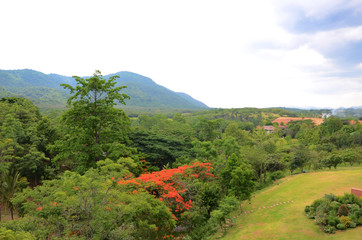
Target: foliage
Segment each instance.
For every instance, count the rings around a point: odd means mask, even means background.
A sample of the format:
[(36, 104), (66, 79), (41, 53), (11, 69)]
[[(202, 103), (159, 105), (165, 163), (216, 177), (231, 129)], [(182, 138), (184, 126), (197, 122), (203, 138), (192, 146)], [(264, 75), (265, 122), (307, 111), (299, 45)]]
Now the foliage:
[(172, 163), (176, 161), (177, 158), (187, 155), (189, 151), (187, 143), (183, 140), (172, 137), (149, 132), (143, 131), (132, 131), (129, 137), (132, 142), (131, 146), (138, 149), (141, 152), (146, 155), (146, 159), (150, 164), (159, 168), (160, 170), (164, 165), (168, 164), (172, 165)]
[(109, 154), (109, 146), (116, 142), (124, 143), (127, 139), (127, 134), (129, 130), (129, 119), (121, 109), (113, 108), (117, 101), (125, 105), (125, 101), (129, 96), (119, 92), (126, 87), (115, 87), (117, 76), (113, 76), (108, 79), (104, 79), (99, 71), (96, 71), (92, 77), (85, 79), (75, 76), (76, 87), (66, 84), (61, 84), (65, 89), (69, 89), (71, 94), (67, 102), (71, 108), (62, 116), (62, 120), (65, 126), (64, 131), (67, 133), (63, 139), (56, 141), (52, 151), (59, 153), (52, 161), (64, 161), (71, 158), (73, 168), (80, 172), (85, 172), (89, 167), (94, 167), (96, 162), (105, 158)]
[(337, 223), (337, 227), (336, 225), (337, 229), (341, 230), (345, 230), (347, 228), (345, 224), (343, 223), (339, 223), (338, 225)]
[[(34, 224), (41, 224), (37, 227), (43, 229), (42, 231), (33, 231), (37, 238), (44, 239), (52, 235), (59, 238), (64, 238), (70, 236), (76, 236), (88, 239), (107, 239), (117, 233), (121, 236), (130, 236), (134, 239), (142, 238), (147, 239), (153, 238), (152, 236), (163, 236), (164, 231), (173, 228), (175, 223), (169, 210), (163, 203), (146, 192), (130, 193), (117, 185), (116, 182), (111, 180), (111, 177), (107, 180), (95, 170), (88, 170), (85, 175), (81, 176), (77, 173), (67, 172), (59, 179), (44, 182), (43, 186), (37, 186), (34, 190), (28, 189), (22, 193), (17, 194), (13, 200), (13, 204), (20, 205), (26, 215), (35, 218)], [(157, 228), (155, 220), (157, 218)]]
[(34, 237), (29, 233), (21, 231), (14, 232), (14, 231), (7, 229), (3, 227), (0, 227), (0, 239), (7, 240), (35, 240), (36, 238)]
[(315, 223), (323, 227), (323, 231), (327, 233), (334, 233), (336, 228), (342, 230), (355, 227), (359, 223), (353, 222), (358, 220), (360, 216), (360, 211), (362, 215), (361, 201), (362, 201), (352, 194), (347, 193), (343, 196), (336, 196), (333, 194), (326, 194), (323, 198), (315, 200), (310, 206), (308, 204), (305, 208), (306, 215), (310, 218), (315, 219)]
[(351, 217), (346, 216), (342, 216), (344, 215), (340, 216), (340, 220), (342, 224), (343, 223), (346, 227), (346, 228), (350, 227), (351, 222), (352, 222), (350, 218)]
[(329, 226), (325, 226), (323, 229), (323, 230), (325, 233), (334, 234), (336, 232), (336, 228), (333, 226), (327, 225)]
[(348, 216), (349, 212), (349, 211), (346, 205), (345, 204), (341, 204), (341, 206), (339, 208), (337, 213), (339, 217), (340, 215), (340, 217), (343, 216)]
[(342, 163), (342, 161), (341, 157), (337, 154), (333, 154), (326, 157), (327, 158), (322, 159), (322, 165), (323, 165), (329, 168), (329, 170), (332, 166), (336, 169), (338, 164)]

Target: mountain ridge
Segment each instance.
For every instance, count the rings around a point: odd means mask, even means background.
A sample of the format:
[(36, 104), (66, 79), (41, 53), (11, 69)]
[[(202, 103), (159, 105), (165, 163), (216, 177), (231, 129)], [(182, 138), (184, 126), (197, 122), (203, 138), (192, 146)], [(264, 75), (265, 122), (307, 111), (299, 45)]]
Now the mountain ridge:
[[(70, 94), (60, 86), (61, 82), (75, 86), (76, 82), (73, 78), (53, 73), (49, 74), (45, 74), (39, 71), (28, 69), (20, 69), (18, 70), (0, 70), (0, 85), (3, 89), (0, 93), (0, 97), (4, 97), (10, 95), (22, 96), (31, 100), (38, 105), (44, 103), (58, 105), (65, 105), (66, 100)], [(106, 79), (115, 75), (120, 76), (116, 80), (118, 86), (127, 86), (127, 88), (123, 89), (123, 93), (130, 95), (131, 99), (126, 101), (127, 106), (164, 108), (197, 109), (208, 109), (208, 106), (185, 93), (178, 93), (156, 83), (152, 79), (133, 72), (123, 71), (102, 76)], [(81, 78), (88, 78), (88, 76)]]

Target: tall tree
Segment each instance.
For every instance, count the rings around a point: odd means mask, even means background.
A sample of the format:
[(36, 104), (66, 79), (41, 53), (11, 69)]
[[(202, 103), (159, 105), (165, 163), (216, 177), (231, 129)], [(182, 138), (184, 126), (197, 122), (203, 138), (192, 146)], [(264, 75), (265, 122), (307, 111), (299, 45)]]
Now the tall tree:
[(76, 83), (76, 87), (66, 84), (61, 84), (65, 89), (69, 89), (71, 96), (66, 103), (72, 107), (63, 114), (62, 120), (66, 128), (67, 133), (64, 139), (55, 143), (53, 150), (59, 153), (54, 160), (71, 160), (73, 167), (76, 167), (79, 172), (83, 172), (90, 167), (94, 167), (96, 162), (107, 157), (110, 153), (108, 152), (113, 143), (124, 142), (128, 139), (129, 124), (129, 120), (123, 110), (114, 107), (117, 101), (124, 105), (129, 96), (120, 92), (125, 86), (115, 87), (118, 76), (114, 75), (107, 79), (103, 78), (100, 71), (96, 71), (92, 77), (85, 79), (75, 76)]

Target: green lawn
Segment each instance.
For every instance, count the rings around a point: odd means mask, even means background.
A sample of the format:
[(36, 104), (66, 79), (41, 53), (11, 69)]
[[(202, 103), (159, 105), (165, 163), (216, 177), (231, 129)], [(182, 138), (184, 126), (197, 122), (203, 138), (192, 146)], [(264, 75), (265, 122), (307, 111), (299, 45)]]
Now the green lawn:
[(358, 239), (362, 239), (362, 227), (340, 231), (332, 235), (322, 232), (313, 220), (307, 218), (304, 213), (304, 207), (311, 204), (314, 200), (322, 197), (327, 193), (332, 193), (336, 195), (342, 195), (346, 192), (350, 193), (351, 187), (362, 189), (362, 167), (355, 167), (351, 168), (343, 167), (336, 170), (308, 173), (291, 176), (282, 179), (280, 183), (263, 190), (256, 193), (250, 204), (244, 204), (243, 208), (244, 212), (250, 212), (239, 216), (235, 215), (233, 227), (229, 229), (222, 238), (220, 233), (215, 235), (212, 239), (282, 239), (346, 239), (351, 240)]

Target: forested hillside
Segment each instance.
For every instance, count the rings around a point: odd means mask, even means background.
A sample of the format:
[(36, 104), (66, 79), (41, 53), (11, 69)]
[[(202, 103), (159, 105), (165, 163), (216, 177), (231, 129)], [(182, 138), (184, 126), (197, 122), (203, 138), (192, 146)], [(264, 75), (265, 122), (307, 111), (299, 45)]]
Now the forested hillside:
[[(225, 221), (233, 211), (242, 210), (244, 200), (250, 200), (254, 192), (268, 186), (284, 176), (310, 171), (318, 171), (325, 168), (336, 169), (342, 164), (351, 168), (362, 163), (362, 126), (356, 121), (330, 116), (317, 126), (310, 120), (291, 121), (285, 127), (275, 124), (272, 132), (265, 131), (263, 125), (273, 125), (272, 120), (282, 116), (299, 116), (308, 112), (292, 112), (285, 109), (217, 109), (205, 111), (173, 112), (166, 114), (150, 114), (134, 113), (130, 118), (122, 108), (129, 98), (125, 88), (119, 85), (116, 76), (104, 77), (98, 71), (90, 78), (75, 78), (75, 84), (66, 81), (62, 85), (70, 94), (67, 100), (69, 108), (58, 115), (43, 115), (32, 101), (22, 98), (9, 96), (0, 99), (0, 216), (7, 221), (0, 221), (0, 238), (5, 236), (10, 239), (204, 239), (223, 228)], [(150, 80), (145, 80), (145, 85), (154, 85)]]
[[(49, 74), (47, 75), (37, 71), (26, 69), (24, 70), (0, 70), (0, 87), (5, 90), (0, 90), (0, 98), (8, 96), (11, 94), (27, 98), (31, 100), (37, 105), (43, 108), (49, 109), (54, 108), (64, 108), (66, 101), (70, 94), (59, 85), (63, 82), (74, 86), (75, 82), (72, 77), (68, 77), (55, 74)], [(192, 97), (184, 93), (177, 93), (157, 84), (151, 79), (135, 73), (127, 72), (120, 72), (108, 75), (104, 78), (108, 78), (115, 75), (120, 76), (117, 80), (117, 86), (127, 85), (127, 89), (123, 90), (131, 97), (127, 102), (127, 106), (131, 106), (161, 108), (196, 109), (204, 109), (208, 108), (205, 104), (192, 98)]]

